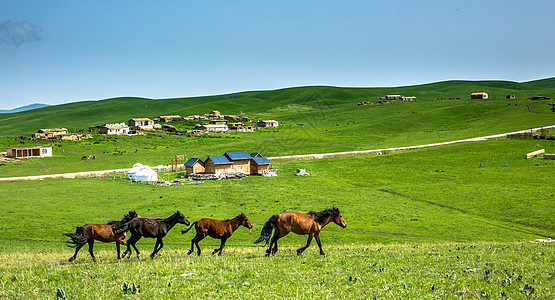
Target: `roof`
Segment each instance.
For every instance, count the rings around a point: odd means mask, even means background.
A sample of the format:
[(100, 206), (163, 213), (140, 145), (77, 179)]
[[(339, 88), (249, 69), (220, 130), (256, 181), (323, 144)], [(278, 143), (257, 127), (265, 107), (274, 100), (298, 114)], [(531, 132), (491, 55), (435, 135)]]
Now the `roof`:
[(228, 128), (228, 126), (224, 124), (204, 124), (200, 126), (203, 126), (201, 127), (210, 128)]
[(261, 154), (259, 153), (250, 153), (250, 156), (253, 158)]
[(226, 156), (209, 156), (207, 160), (209, 159), (215, 164), (232, 164), (233, 162), (229, 160)]
[(151, 119), (147, 118), (133, 118), (129, 120), (138, 121), (152, 121)]
[(483, 95), (488, 93), (485, 92), (474, 92), (476, 93), (471, 93), (471, 95)]
[(229, 151), (224, 154), (232, 160), (246, 159), (250, 159), (252, 158), (248, 152), (246, 151)]
[(272, 163), (266, 158), (264, 157), (254, 157), (253, 160), (257, 165), (264, 165)]
[(191, 158), (183, 165), (188, 166), (193, 166), (197, 161), (201, 161), (202, 162), (199, 158)]

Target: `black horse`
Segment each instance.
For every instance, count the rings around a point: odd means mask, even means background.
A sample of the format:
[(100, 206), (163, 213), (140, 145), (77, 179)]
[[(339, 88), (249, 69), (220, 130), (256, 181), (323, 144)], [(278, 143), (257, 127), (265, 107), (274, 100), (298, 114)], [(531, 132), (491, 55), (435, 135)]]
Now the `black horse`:
[(177, 211), (171, 216), (165, 219), (159, 219), (137, 218), (132, 220), (127, 223), (123, 224), (118, 228), (113, 229), (116, 234), (121, 231), (128, 230), (131, 234), (130, 238), (127, 241), (127, 248), (121, 257), (124, 258), (127, 254), (130, 259), (132, 245), (135, 250), (138, 258), (140, 253), (135, 244), (141, 237), (152, 238), (157, 238), (154, 250), (150, 256), (153, 258), (163, 246), (163, 242), (162, 240), (173, 227), (178, 223), (186, 225), (190, 225), (189, 221), (181, 212)]

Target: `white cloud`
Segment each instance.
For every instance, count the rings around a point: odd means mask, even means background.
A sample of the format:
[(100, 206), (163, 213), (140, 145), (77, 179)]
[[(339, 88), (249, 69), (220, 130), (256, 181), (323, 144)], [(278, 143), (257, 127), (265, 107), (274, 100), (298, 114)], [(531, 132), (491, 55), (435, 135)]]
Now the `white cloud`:
[(9, 20), (0, 25), (0, 41), (8, 45), (18, 47), (24, 43), (38, 41), (41, 39), (39, 33), (40, 29), (35, 26), (27, 21), (17, 22), (13, 22)]

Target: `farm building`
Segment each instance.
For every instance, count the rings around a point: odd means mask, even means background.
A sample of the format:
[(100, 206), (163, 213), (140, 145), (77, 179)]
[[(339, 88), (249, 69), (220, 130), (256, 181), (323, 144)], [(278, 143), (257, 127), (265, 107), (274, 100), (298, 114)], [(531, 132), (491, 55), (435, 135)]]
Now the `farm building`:
[(474, 93), (471, 93), (471, 99), (488, 99), (488, 94), (485, 92), (478, 92)]
[(129, 134), (129, 127), (124, 123), (115, 123), (113, 124), (107, 124), (100, 126), (98, 130), (100, 134), (115, 135)]
[(133, 118), (128, 121), (128, 125), (131, 129), (136, 130), (153, 130), (154, 122), (154, 121), (148, 118)]
[(51, 129), (41, 129), (32, 135), (32, 139), (38, 140), (47, 139), (52, 139), (68, 134), (68, 130), (65, 128), (55, 128)]
[(190, 158), (185, 164), (186, 169), (186, 173), (187, 175), (192, 174), (200, 174), (205, 173), (205, 165), (203, 161), (198, 158)]
[(229, 160), (225, 155), (223, 156), (210, 156), (205, 160), (204, 164), (205, 168), (205, 172), (206, 174), (210, 174), (225, 173), (226, 168), (227, 169), (231, 169), (233, 165), (233, 161)]
[(196, 129), (200, 130), (204, 132), (217, 133), (223, 133), (228, 131), (228, 126), (224, 124), (204, 124), (202, 125), (198, 125), (197, 124)]
[(177, 115), (173, 115), (169, 116), (160, 116), (153, 121), (160, 122), (165, 122), (163, 123), (171, 122), (176, 120), (180, 120), (182, 119), (181, 116)]
[[(271, 163), (267, 158), (263, 157), (260, 154), (260, 156), (256, 156), (252, 157), (251, 164), (250, 174), (262, 174), (263, 172), (268, 170)], [(258, 153), (254, 153), (252, 154), (257, 154), (259, 155)]]
[(272, 120), (265, 120), (261, 121), (258, 121), (257, 124), (258, 127), (278, 127), (279, 125), (278, 121)]
[(233, 163), (232, 170), (233, 168), (236, 172), (243, 172), (246, 174), (250, 174), (250, 163), (252, 159), (250, 155), (247, 151), (231, 151), (226, 153), (223, 155), (229, 159), (229, 160), (233, 162)]
[(400, 95), (386, 95), (385, 99), (388, 100), (398, 100), (402, 98), (402, 96)]
[(35, 147), (31, 147), (13, 148), (8, 148), (7, 151), (7, 156), (10, 157), (14, 158), (31, 157), (52, 157), (52, 147), (46, 147), (39, 146)]
[(243, 122), (240, 122), (236, 123), (232, 123), (228, 124), (229, 130), (233, 132), (253, 132), (254, 130), (255, 129), (251, 126), (247, 126), (242, 123)]

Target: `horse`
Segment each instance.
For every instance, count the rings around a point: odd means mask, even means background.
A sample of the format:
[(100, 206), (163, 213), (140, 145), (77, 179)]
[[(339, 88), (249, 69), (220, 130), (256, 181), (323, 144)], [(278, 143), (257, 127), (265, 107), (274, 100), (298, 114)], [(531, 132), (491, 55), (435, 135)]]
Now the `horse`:
[(302, 247), (297, 250), (297, 255), (299, 255), (308, 248), (314, 236), (320, 249), (320, 255), (325, 255), (321, 245), (319, 234), (324, 227), (332, 221), (344, 229), (347, 225), (338, 208), (334, 207), (333, 208), (318, 212), (310, 211), (308, 213), (285, 211), (279, 214), (274, 214), (263, 226), (260, 237), (253, 243), (257, 244), (265, 239), (267, 245), (274, 229), (275, 231), (270, 243), (270, 245), (266, 252), (266, 256), (273, 255), (277, 252), (277, 241), (286, 235), (291, 232), (301, 235), (308, 234), (308, 238), (306, 246)]
[(89, 243), (89, 252), (94, 262), (96, 262), (96, 259), (93, 253), (94, 239), (103, 242), (116, 242), (117, 254), (117, 258), (120, 259), (120, 244), (126, 245), (125, 239), (127, 230), (123, 230), (118, 233), (113, 233), (113, 228), (120, 226), (140, 216), (134, 211), (130, 211), (121, 221), (113, 221), (106, 223), (90, 223), (76, 228), (76, 232), (63, 234), (72, 239), (68, 243), (75, 245), (76, 249), (74, 255), (69, 260), (70, 263), (75, 259), (78, 252), (85, 244)]
[(243, 226), (249, 229), (253, 227), (251, 223), (243, 212), (236, 217), (232, 219), (220, 220), (216, 220), (207, 218), (203, 218), (194, 222), (187, 230), (182, 230), (181, 233), (185, 234), (195, 225), (196, 235), (191, 242), (191, 250), (186, 254), (190, 255), (194, 250), (195, 244), (200, 257), (201, 251), (198, 243), (207, 236), (221, 240), (221, 246), (213, 250), (212, 254), (220, 253), (217, 255), (221, 256), (226, 241), (238, 227)]
[(130, 238), (127, 241), (127, 248), (122, 257), (124, 258), (127, 254), (129, 259), (131, 255), (131, 245), (135, 249), (137, 258), (139, 258), (140, 253), (135, 244), (141, 237), (150, 238), (157, 238), (154, 250), (151, 255), (152, 260), (154, 257), (163, 246), (163, 242), (162, 240), (173, 227), (178, 223), (183, 224), (187, 226), (191, 224), (189, 221), (181, 212), (177, 211), (171, 216), (165, 219), (157, 219), (137, 218), (132, 220), (118, 228), (113, 229), (115, 232), (119, 232), (128, 228), (131, 234)]

